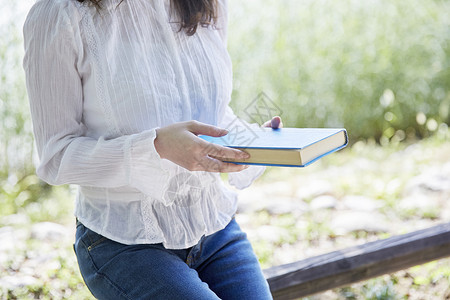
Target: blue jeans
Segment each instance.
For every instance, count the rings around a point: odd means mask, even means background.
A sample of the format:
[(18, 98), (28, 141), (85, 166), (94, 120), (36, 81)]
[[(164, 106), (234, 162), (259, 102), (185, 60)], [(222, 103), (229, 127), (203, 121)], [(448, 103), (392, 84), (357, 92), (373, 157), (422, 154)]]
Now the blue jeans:
[(196, 246), (187, 249), (173, 250), (164, 248), (162, 244), (149, 244), (127, 245), (118, 243), (108, 239), (92, 231), (78, 222), (74, 247), (83, 279), (93, 295), (99, 299), (115, 300), (122, 299), (253, 299), (261, 300), (272, 299), (267, 282), (263, 275), (258, 261), (249, 242), (234, 219), (223, 230), (202, 238)]

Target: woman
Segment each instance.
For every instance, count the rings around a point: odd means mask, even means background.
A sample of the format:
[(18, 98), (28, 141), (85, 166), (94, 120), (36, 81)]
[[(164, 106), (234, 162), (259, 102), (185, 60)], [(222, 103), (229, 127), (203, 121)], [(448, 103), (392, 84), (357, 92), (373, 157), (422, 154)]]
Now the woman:
[[(270, 292), (248, 240), (233, 218), (236, 211), (236, 194), (224, 188), (218, 172), (229, 172), (229, 182), (239, 188), (244, 188), (262, 173), (263, 169), (222, 162), (219, 158), (247, 156), (244, 152), (206, 143), (196, 135), (221, 136), (227, 133), (225, 129), (236, 117), (228, 105), (232, 88), (231, 62), (226, 49), (227, 12), (225, 0), (85, 0), (40, 0), (32, 8), (24, 25), (25, 48), (24, 66), (36, 140), (40, 161), (37, 171), (40, 178), (53, 185), (74, 184), (79, 186), (75, 210), (77, 221), (76, 241), (74, 247), (82, 276), (93, 295), (101, 299), (271, 299)], [(282, 124), (278, 116), (263, 125), (276, 128)]]

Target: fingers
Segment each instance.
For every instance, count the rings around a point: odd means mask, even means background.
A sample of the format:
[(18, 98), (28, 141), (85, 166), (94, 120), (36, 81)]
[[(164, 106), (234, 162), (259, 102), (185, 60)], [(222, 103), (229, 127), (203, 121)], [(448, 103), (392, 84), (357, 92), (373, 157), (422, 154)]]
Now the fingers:
[(271, 120), (267, 121), (261, 126), (264, 127), (271, 127)]
[(227, 134), (229, 132), (225, 129), (224, 129), (214, 126), (196, 121), (189, 121), (188, 124), (188, 130), (197, 135), (201, 134), (215, 137), (219, 137)]
[(198, 156), (197, 155), (198, 163), (196, 169), (197, 170), (212, 172), (237, 172), (247, 168), (249, 166), (225, 162), (222, 160), (233, 159), (245, 159), (250, 157), (250, 155), (243, 151), (206, 142), (200, 139), (199, 140), (199, 144), (201, 144), (202, 149)]
[(248, 165), (244, 165), (232, 163), (223, 162), (223, 161), (216, 159), (212, 157), (206, 156), (199, 164), (202, 169), (207, 169), (204, 171), (213, 172), (219, 172), (223, 173), (238, 172), (248, 168), (249, 167)]
[(243, 165), (238, 165), (230, 163), (225, 163), (221, 160), (233, 160), (249, 158), (248, 154), (240, 150), (209, 143), (195, 135), (202, 134), (220, 137), (228, 132), (223, 129), (196, 121), (187, 121), (173, 124), (162, 128), (157, 129), (154, 145), (156, 150), (162, 159), (167, 159), (191, 171), (229, 172), (236, 172), (247, 168)]
[[(245, 152), (240, 150), (222, 146), (212, 143), (207, 142), (195, 135), (201, 134), (216, 137), (222, 136), (228, 133), (228, 131), (214, 126), (196, 121), (187, 121), (182, 125), (188, 132), (193, 133), (187, 135), (187, 139), (192, 141), (184, 145), (183, 154), (176, 157), (175, 162), (191, 171), (224, 172), (236, 172), (241, 171), (247, 168), (247, 165), (243, 165), (225, 162), (222, 161), (227, 159), (232, 160), (245, 159), (251, 156)], [(191, 154), (193, 155), (186, 155), (186, 151)]]
[(274, 117), (273, 117), (271, 121), (271, 126), (274, 130), (275, 129), (279, 128), (282, 123), (281, 122), (281, 118), (278, 116)]
[(283, 127), (283, 124), (281, 118), (282, 117), (276, 116), (270, 120), (265, 122), (262, 126), (263, 127), (270, 127), (274, 129), (281, 128)]
[(202, 140), (200, 141), (202, 149), (201, 153), (202, 157), (207, 155), (215, 157), (219, 159), (224, 159), (228, 158), (233, 159), (246, 159), (250, 157), (251, 156), (247, 153), (238, 149), (236, 149), (228, 147), (221, 146), (213, 143), (209, 143)]

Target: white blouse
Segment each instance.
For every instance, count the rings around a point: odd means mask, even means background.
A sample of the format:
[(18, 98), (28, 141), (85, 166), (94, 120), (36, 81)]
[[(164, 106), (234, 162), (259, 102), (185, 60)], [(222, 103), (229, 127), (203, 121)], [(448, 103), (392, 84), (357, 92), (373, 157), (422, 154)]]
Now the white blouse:
[[(36, 143), (40, 160), (37, 173), (43, 180), (53, 185), (74, 184), (79, 186), (74, 214), (85, 226), (113, 240), (127, 244), (150, 243), (163, 243), (165, 247), (175, 249), (186, 248), (196, 244), (203, 235), (211, 234), (225, 227), (236, 212), (237, 194), (226, 188), (218, 174), (199, 171), (191, 172), (165, 159), (161, 159), (154, 146), (157, 128), (181, 121), (194, 120), (226, 128), (237, 118), (229, 106), (232, 88), (232, 74), (231, 61), (226, 48), (227, 0), (219, 0), (219, 17), (217, 29), (199, 27), (196, 34), (190, 37), (180, 30), (170, 9), (169, 0), (125, 0), (119, 5), (120, 0), (102, 0), (102, 10), (98, 11), (91, 5), (73, 0), (39, 0), (30, 11), (24, 26), (25, 51), (24, 64)], [(245, 188), (264, 171), (264, 167), (251, 167), (243, 171), (229, 174), (229, 182), (238, 188)]]

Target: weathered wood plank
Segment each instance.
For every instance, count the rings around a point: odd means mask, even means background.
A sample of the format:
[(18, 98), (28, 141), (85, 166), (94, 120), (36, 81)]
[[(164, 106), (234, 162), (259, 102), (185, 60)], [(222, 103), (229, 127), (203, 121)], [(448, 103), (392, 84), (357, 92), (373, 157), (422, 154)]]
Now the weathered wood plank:
[(264, 270), (265, 275), (269, 283), (274, 299), (293, 299), (309, 295), (330, 289), (393, 272), (441, 258), (450, 256), (450, 223), (445, 223), (434, 227), (357, 246), (352, 247), (288, 264), (274, 267)]

